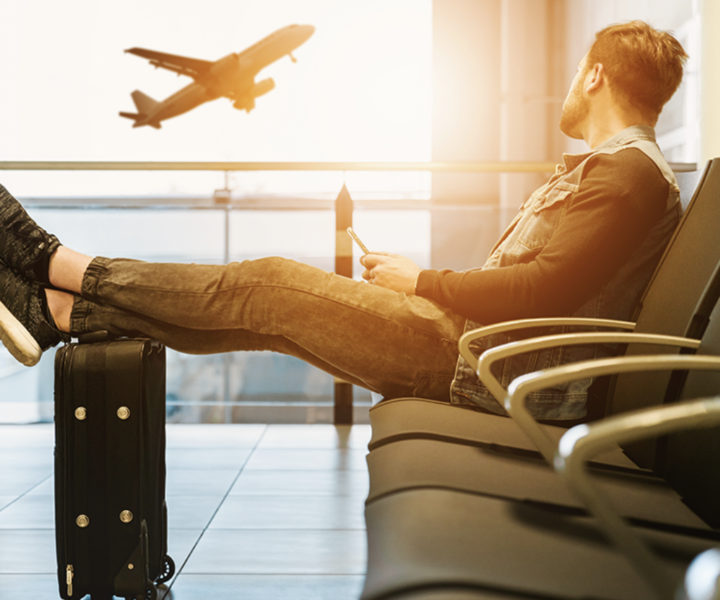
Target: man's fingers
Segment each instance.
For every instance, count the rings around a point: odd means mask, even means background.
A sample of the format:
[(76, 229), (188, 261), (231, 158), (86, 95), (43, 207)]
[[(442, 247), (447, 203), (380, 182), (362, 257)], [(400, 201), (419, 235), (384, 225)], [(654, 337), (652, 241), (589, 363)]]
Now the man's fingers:
[(363, 279), (371, 283), (375, 283), (377, 278), (381, 273), (383, 269), (382, 265), (377, 265), (372, 267), (371, 267), (364, 270), (361, 276)]
[(393, 254), (385, 252), (375, 252), (365, 255), (360, 258), (360, 263), (367, 268), (370, 269), (379, 264), (382, 264), (386, 262), (394, 256)]
[(369, 270), (370, 269), (377, 265), (381, 257), (377, 255), (364, 255), (360, 260), (361, 264)]

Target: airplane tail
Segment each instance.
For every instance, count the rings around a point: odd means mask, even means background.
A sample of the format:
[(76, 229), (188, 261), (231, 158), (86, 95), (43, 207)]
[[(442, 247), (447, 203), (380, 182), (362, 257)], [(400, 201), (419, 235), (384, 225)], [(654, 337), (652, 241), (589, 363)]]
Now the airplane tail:
[(134, 121), (133, 127), (139, 127), (145, 125), (149, 125), (157, 129), (160, 129), (160, 122), (148, 122), (148, 116), (156, 105), (160, 104), (150, 97), (137, 90), (131, 94), (131, 96), (139, 113), (120, 112), (119, 115)]
[(139, 114), (149, 114), (155, 106), (156, 106), (160, 103), (138, 90), (135, 90), (131, 95)]

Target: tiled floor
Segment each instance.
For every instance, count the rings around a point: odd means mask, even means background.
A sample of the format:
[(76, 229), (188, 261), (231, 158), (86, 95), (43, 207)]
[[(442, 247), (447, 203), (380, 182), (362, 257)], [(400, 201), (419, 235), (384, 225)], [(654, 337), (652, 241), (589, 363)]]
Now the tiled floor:
[[(363, 508), (368, 486), (365, 456), (370, 435), (369, 426), (339, 427), (328, 425), (169, 425), (168, 430), (168, 470), (169, 552), (179, 568), (164, 597), (175, 600), (349, 600), (358, 598), (362, 587), (366, 553)], [(51, 600), (58, 599), (53, 521), (53, 425), (0, 426), (0, 600)]]

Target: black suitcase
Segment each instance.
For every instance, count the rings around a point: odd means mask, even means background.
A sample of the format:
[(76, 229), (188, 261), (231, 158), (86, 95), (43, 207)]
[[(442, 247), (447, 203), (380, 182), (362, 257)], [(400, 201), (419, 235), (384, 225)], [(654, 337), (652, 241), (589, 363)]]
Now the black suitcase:
[(116, 596), (137, 600), (158, 597), (155, 585), (168, 580), (174, 574), (174, 565), (167, 553), (167, 509), (165, 501), (165, 349), (160, 343), (147, 339), (108, 339), (104, 331), (59, 348), (55, 361), (55, 515), (59, 586), (61, 598), (76, 600), (90, 593), (92, 600), (105, 600)]

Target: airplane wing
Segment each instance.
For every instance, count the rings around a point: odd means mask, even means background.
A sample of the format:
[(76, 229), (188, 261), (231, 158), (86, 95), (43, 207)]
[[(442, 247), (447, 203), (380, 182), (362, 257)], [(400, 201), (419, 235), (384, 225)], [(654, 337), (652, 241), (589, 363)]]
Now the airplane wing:
[(124, 51), (147, 59), (148, 59), (153, 66), (166, 69), (180, 74), (189, 76), (196, 80), (204, 75), (214, 63), (210, 61), (179, 56), (135, 47)]

